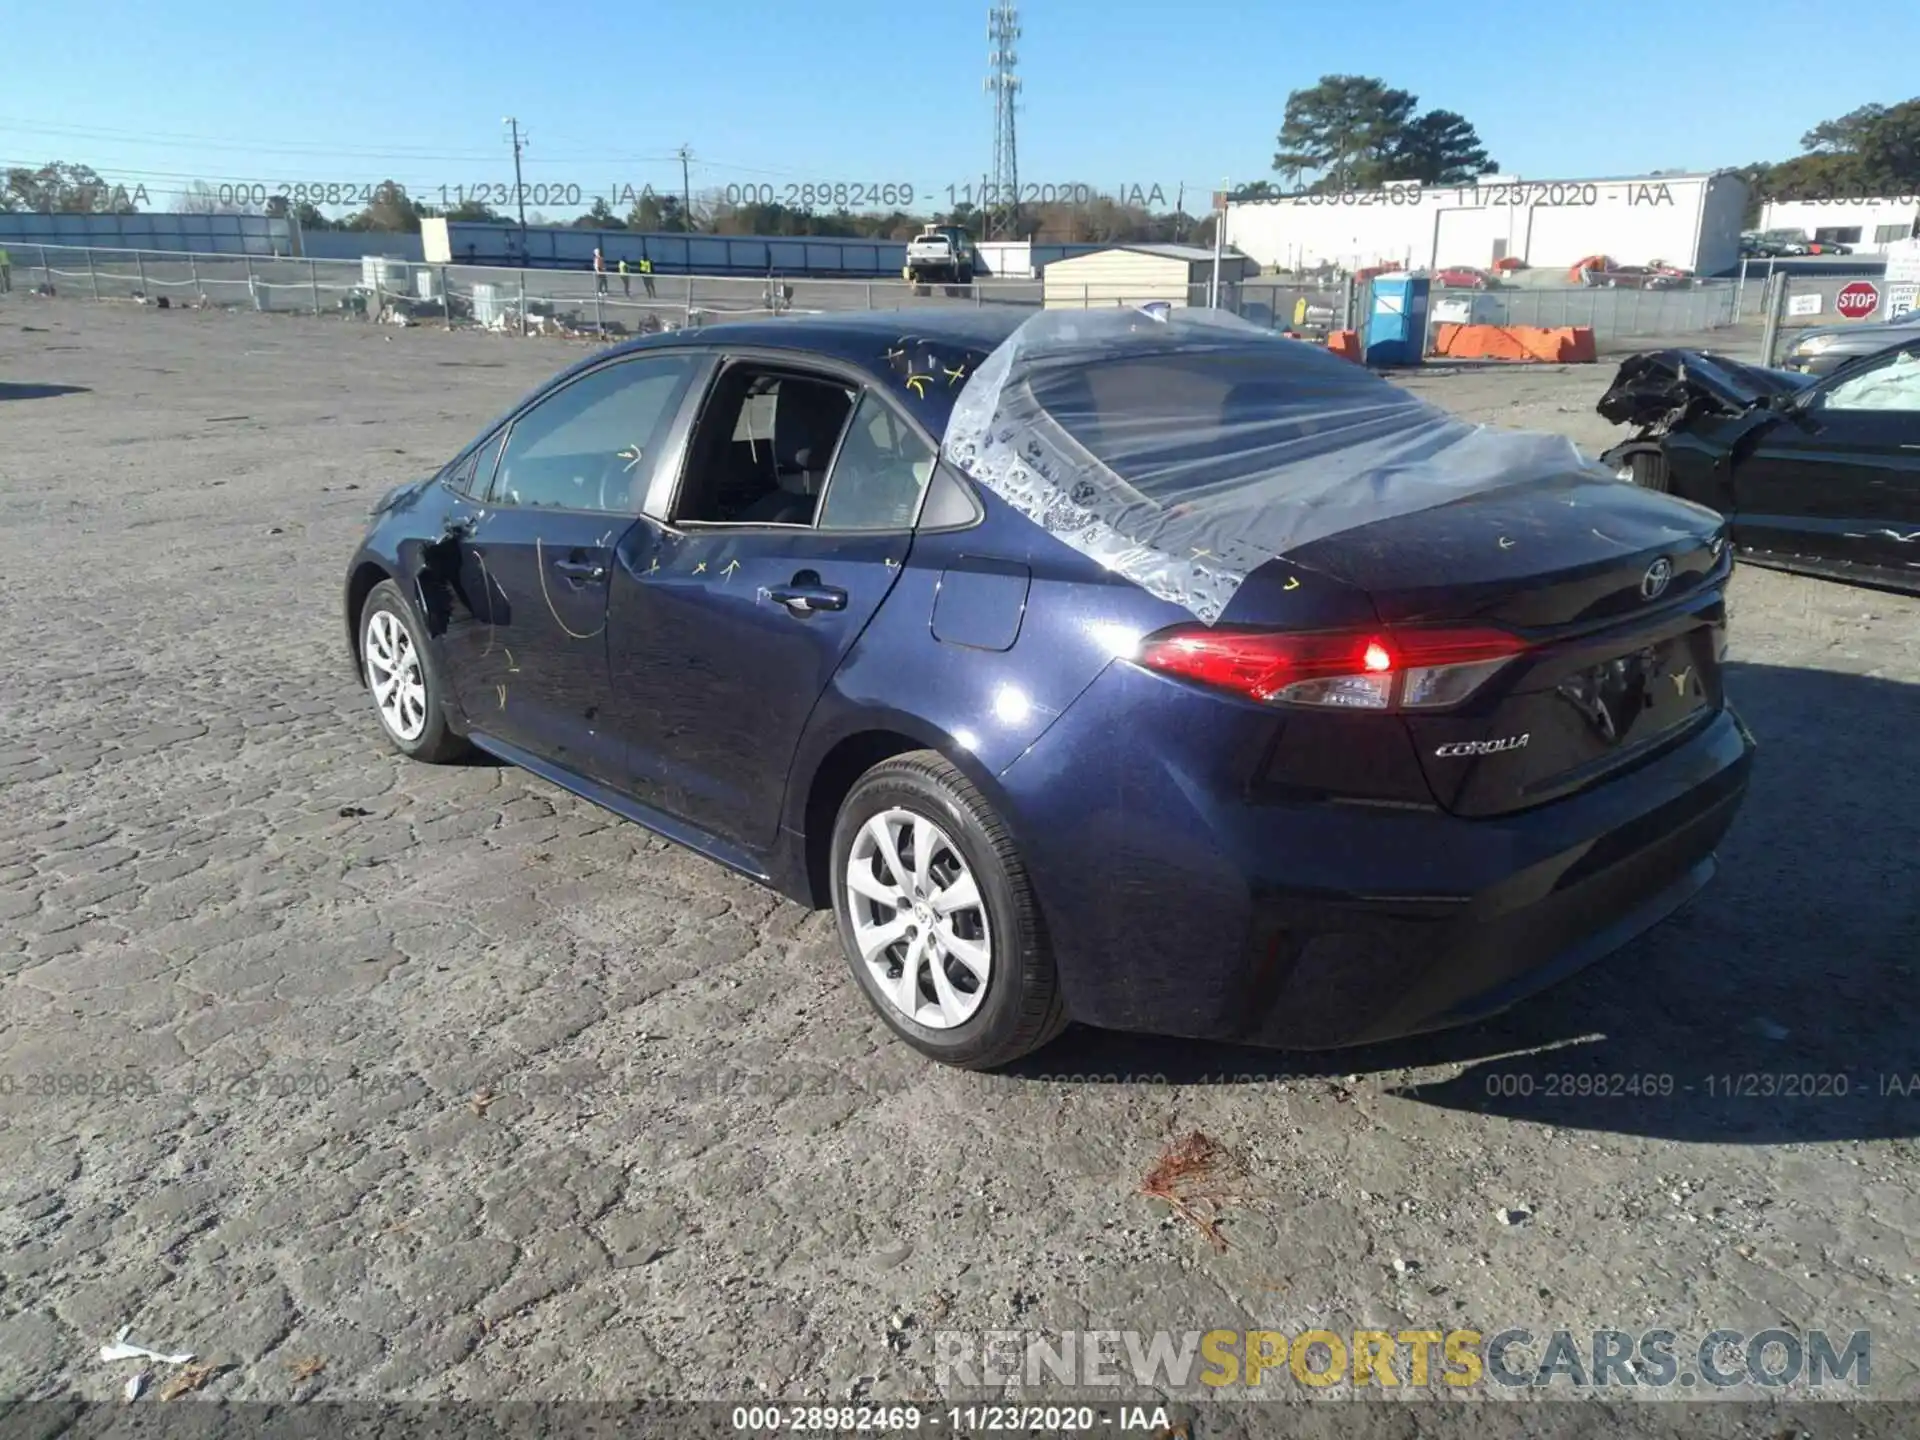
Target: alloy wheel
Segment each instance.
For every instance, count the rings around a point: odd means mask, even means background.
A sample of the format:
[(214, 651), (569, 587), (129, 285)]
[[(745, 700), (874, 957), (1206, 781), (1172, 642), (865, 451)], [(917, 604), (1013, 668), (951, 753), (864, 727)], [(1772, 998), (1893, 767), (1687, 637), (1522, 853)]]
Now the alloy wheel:
[(427, 691), (420, 656), (405, 626), (391, 610), (374, 609), (368, 619), (364, 651), (368, 683), (382, 721), (397, 739), (409, 744), (419, 739), (427, 724)]
[(992, 934), (977, 878), (947, 832), (927, 817), (895, 807), (869, 817), (854, 837), (845, 871), (848, 908), (859, 955), (879, 989), (903, 1016), (928, 1029), (951, 1029), (971, 1020), (984, 1001), (992, 971)]

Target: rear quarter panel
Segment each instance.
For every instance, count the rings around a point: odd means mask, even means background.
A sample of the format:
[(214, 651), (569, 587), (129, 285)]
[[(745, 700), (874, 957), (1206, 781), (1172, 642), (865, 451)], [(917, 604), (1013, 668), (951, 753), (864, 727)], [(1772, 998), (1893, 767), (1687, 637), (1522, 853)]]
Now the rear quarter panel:
[[(1189, 616), (1081, 555), (976, 487), (986, 518), (969, 529), (917, 536), (899, 582), (841, 665), (810, 719), (788, 785), (786, 828), (803, 834), (807, 798), (822, 761), (840, 743), (863, 732), (892, 729), (944, 752), (1000, 804), (1005, 802), (996, 778), (1037, 741), (1113, 659), (1140, 636)], [(1017, 836), (1023, 817), (1005, 812), (1002, 817)]]

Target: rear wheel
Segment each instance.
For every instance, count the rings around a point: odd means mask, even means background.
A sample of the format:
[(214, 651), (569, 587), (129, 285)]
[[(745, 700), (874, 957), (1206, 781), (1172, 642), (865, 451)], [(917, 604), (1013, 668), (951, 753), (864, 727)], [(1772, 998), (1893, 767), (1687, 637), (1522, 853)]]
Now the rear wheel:
[(468, 754), (469, 744), (449, 728), (443, 702), (444, 687), (424, 642), (424, 633), (399, 587), (388, 579), (372, 588), (360, 616), (360, 648), (364, 674), (377, 717), (390, 743), (404, 754), (427, 763), (447, 763)]
[(943, 1064), (986, 1070), (1009, 1063), (1049, 1043), (1067, 1023), (1058, 984), (1035, 898), (1013, 840), (986, 800), (959, 770), (933, 751), (918, 751), (883, 762), (862, 776), (843, 803), (832, 837), (831, 883), (840, 936), (856, 981), (887, 1025), (911, 1046)]

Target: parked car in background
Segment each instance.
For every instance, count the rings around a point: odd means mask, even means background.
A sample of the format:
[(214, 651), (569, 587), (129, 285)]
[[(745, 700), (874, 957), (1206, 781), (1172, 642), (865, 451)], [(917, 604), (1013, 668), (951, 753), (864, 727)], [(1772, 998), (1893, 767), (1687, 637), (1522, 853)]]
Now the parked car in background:
[(1684, 288), (1689, 282), (1684, 272), (1651, 266), (1617, 266), (1610, 269), (1588, 272), (1588, 285), (1603, 288), (1622, 288), (1658, 290)]
[(1740, 255), (1744, 258), (1756, 258), (1769, 259), (1778, 257), (1786, 253), (1781, 247), (1766, 239), (1757, 231), (1742, 232), (1739, 244)]
[(1843, 365), (1920, 336), (1920, 310), (1911, 310), (1899, 317), (1885, 322), (1859, 322), (1810, 327), (1793, 332), (1780, 358), (1781, 368), (1815, 376), (1831, 374)]
[(1497, 283), (1496, 279), (1486, 271), (1466, 266), (1453, 266), (1436, 272), (1433, 277), (1434, 284), (1442, 288), (1466, 288), (1484, 291)]
[[(384, 494), (344, 571), (345, 648), (385, 742), (418, 761), (449, 762), (474, 748), (519, 766), (810, 906), (832, 909), (850, 977), (893, 1033), (937, 1061), (979, 1069), (1005, 1064), (1045, 1044), (1068, 1023), (1292, 1048), (1345, 1046), (1457, 1024), (1503, 1009), (1631, 941), (1701, 892), (1747, 787), (1754, 744), (1725, 698), (1727, 527), (1708, 510), (1617, 482), (1560, 437), (1477, 427), (1323, 349), (1208, 310), (1017, 313), (958, 306), (766, 319), (648, 336), (588, 355), (486, 427), (441, 470)], [(854, 1023), (796, 971), (792, 1012), (806, 1028)], [(804, 968), (818, 951), (796, 943), (783, 963)]]
[(1782, 256), (1803, 256), (1811, 254), (1812, 243), (1804, 230), (1781, 228), (1761, 232), (1760, 237), (1762, 241), (1773, 247), (1775, 254)]
[(1602, 416), (1637, 433), (1601, 457), (1622, 479), (1705, 505), (1728, 517), (1735, 548), (1754, 563), (1848, 581), (1920, 592), (1920, 336), (1909, 327), (1909, 340), (1815, 380), (1797, 372), (1757, 367), (1705, 352), (1672, 350), (1637, 355), (1624, 362), (1596, 407)]

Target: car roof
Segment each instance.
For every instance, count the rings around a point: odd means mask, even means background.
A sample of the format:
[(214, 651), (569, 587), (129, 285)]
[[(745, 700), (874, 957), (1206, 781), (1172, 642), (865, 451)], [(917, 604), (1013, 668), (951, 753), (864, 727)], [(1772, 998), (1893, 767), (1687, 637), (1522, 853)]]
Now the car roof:
[(909, 405), (936, 438), (942, 436), (961, 382), (985, 357), (1036, 311), (1028, 305), (957, 305), (820, 313), (718, 323), (638, 337), (589, 356), (575, 370), (619, 356), (689, 346), (786, 351), (850, 364), (863, 370)]
[(613, 353), (668, 344), (713, 345), (796, 350), (884, 370), (886, 352), (903, 337), (957, 348), (990, 352), (1035, 312), (1032, 307), (998, 304), (989, 306), (933, 306), (874, 311), (829, 312), (713, 324), (636, 338), (613, 348)]

